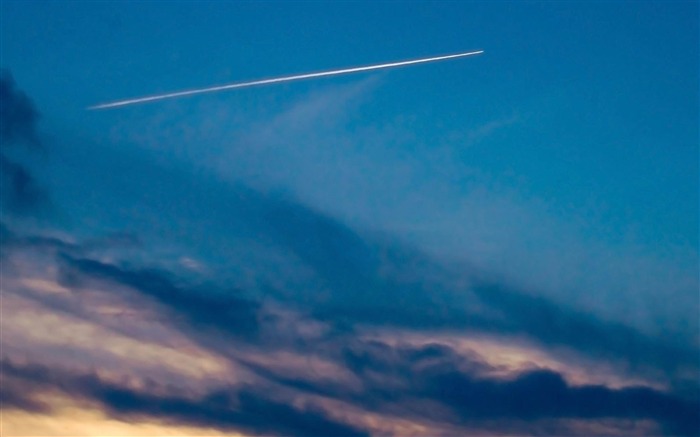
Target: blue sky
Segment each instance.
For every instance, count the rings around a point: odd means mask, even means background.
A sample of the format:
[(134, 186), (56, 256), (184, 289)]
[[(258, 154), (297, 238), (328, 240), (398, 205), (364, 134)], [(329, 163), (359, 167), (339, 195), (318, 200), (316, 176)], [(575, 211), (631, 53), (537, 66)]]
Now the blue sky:
[[(3, 77), (7, 108), (35, 108), (40, 118), (4, 109), (3, 124), (20, 133), (3, 139), (3, 223), (8, 236), (3, 273), (13, 304), (39, 303), (47, 320), (66, 308), (94, 329), (118, 329), (119, 323), (92, 320), (88, 305), (72, 308), (80, 291), (97, 280), (98, 289), (128, 289), (171, 310), (152, 310), (172, 323), (157, 334), (146, 327), (127, 336), (138, 343), (164, 345), (180, 334), (197, 344), (204, 361), (225, 357), (229, 366), (246, 366), (248, 390), (274, 384), (275, 408), (319, 401), (319, 424), (363, 422), (338, 416), (331, 400), (352, 405), (360, 416), (390, 414), (377, 405), (372, 377), (345, 359), (360, 346), (364, 357), (377, 353), (368, 337), (390, 349), (395, 372), (422, 377), (413, 354), (428, 341), (440, 345), (441, 360), (465, 359), (465, 344), (493, 368), (507, 367), (510, 380), (562, 390), (598, 383), (625, 399), (625, 387), (644, 385), (644, 396), (676, 396), (678, 387), (689, 386), (689, 402), (698, 402), (698, 183), (699, 20), (697, 2), (433, 2), (429, 3), (125, 2), (4, 2), (0, 7), (1, 64), (15, 81)], [(258, 87), (101, 111), (87, 111), (85, 107), (106, 101), (212, 85), (476, 50), (486, 50), (479, 56), (392, 70)], [(550, 411), (517, 415), (506, 428), (490, 428), (491, 413), (464, 402), (451, 429), (439, 414), (424, 423), (402, 410), (401, 419), (440, 435), (462, 428), (484, 432), (540, 433), (546, 419), (556, 421), (559, 433), (622, 433), (622, 424), (603, 425)], [(284, 336), (283, 318), (305, 340), (322, 342), (318, 356), (333, 372), (361, 380), (368, 392), (349, 399), (316, 381), (273, 378), (274, 356), (284, 350), (291, 369), (306, 350)], [(212, 335), (196, 311), (208, 307), (201, 296), (225, 296), (231, 288), (241, 291), (268, 337), (231, 340), (245, 343), (247, 353), (228, 353), (222, 344), (232, 330), (224, 314), (218, 320), (224, 335)], [(23, 350), (19, 334), (2, 335), (9, 379), (22, 359), (71, 375), (85, 371), (60, 352), (77, 346), (63, 338), (50, 349), (37, 333)], [(240, 427), (210, 416), (221, 428), (250, 433), (310, 433), (310, 429), (255, 427), (241, 409)], [(668, 419), (646, 411), (632, 433), (669, 433)], [(432, 397), (432, 378), (424, 387), (410, 386), (394, 394), (409, 405), (413, 396)], [(64, 290), (62, 305), (36, 289), (39, 280)], [(89, 343), (80, 353), (99, 370), (101, 346)], [(86, 388), (84, 396), (103, 399), (102, 414), (130, 415)], [(93, 304), (133, 309), (110, 294)], [(180, 425), (200, 426), (190, 411), (176, 416)], [(512, 364), (513, 348), (538, 370)], [(18, 413), (13, 430), (27, 429), (34, 422)], [(35, 192), (17, 184), (20, 173), (34, 180)], [(597, 380), (575, 363), (598, 369), (607, 379)], [(477, 374), (460, 367), (468, 391)], [(3, 329), (13, 334), (22, 323), (10, 318)], [(148, 276), (154, 268), (176, 284)], [(201, 380), (191, 380), (186, 390), (202, 389)], [(352, 429), (377, 434), (369, 423)], [(35, 136), (41, 147), (23, 147)], [(35, 253), (44, 243), (52, 255)], [(407, 432), (398, 421), (393, 432)]]
[[(471, 130), (495, 121), (520, 117), (509, 132), (502, 132), (497, 145), (488, 142), (477, 147), (462, 147), (457, 158), (529, 196), (544, 197), (558, 211), (572, 215), (595, 215), (605, 236), (612, 238), (633, 224), (639, 228), (637, 238), (648, 244), (697, 244), (697, 204), (687, 201), (697, 190), (697, 132), (694, 40), (697, 35), (692, 3), (678, 2), (667, 5), (645, 2), (633, 7), (623, 2), (603, 5), (563, 4), (382, 4), (372, 7), (356, 5), (224, 3), (120, 4), (9, 2), (3, 8), (3, 59), (35, 99), (41, 98), (44, 110), (60, 113), (62, 128), (81, 130), (80, 122), (100, 126), (127, 114), (84, 114), (84, 106), (106, 100), (220, 83), (483, 48), (488, 51), (485, 57), (384, 73), (374, 98), (351, 117), (358, 125), (391, 123), (396, 117), (415, 118), (416, 142), (439, 142), (441, 132)], [(222, 95), (233, 102), (270, 98), (280, 107), (308, 90), (361, 81), (367, 74)]]

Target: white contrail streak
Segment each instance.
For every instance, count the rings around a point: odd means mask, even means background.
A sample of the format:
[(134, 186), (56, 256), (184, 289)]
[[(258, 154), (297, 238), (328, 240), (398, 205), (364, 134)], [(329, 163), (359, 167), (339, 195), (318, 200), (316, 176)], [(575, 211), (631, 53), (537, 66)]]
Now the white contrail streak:
[(383, 69), (444, 60), (475, 55), (483, 53), (483, 50), (441, 56), (374, 65), (349, 68), (343, 69), (274, 78), (240, 83), (229, 84), (205, 88), (194, 89), (117, 101), (95, 105), (87, 108), (90, 110), (111, 108), (180, 97), (188, 96), (198, 94), (209, 93), (238, 88), (307, 79), (319, 77), (330, 76), (354, 73), (373, 70)]

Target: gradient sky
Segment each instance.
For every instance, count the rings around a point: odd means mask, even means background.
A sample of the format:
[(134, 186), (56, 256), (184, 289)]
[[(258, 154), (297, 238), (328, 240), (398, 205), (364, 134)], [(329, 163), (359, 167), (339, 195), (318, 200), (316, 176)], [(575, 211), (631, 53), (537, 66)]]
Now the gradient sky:
[[(412, 3), (54, 2), (3, 1), (0, 5), (0, 61), (2, 69), (2, 364), (3, 435), (163, 435), (531, 435), (695, 435), (700, 432), (699, 219), (699, 2), (448, 2)], [(251, 88), (100, 111), (85, 110), (98, 103), (184, 89), (478, 50), (483, 55), (398, 69)]]

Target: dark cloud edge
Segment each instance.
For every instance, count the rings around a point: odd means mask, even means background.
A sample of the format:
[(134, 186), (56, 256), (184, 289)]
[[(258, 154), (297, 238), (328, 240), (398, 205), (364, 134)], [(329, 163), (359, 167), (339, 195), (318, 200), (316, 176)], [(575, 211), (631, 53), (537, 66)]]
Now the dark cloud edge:
[[(346, 364), (372, 388), (350, 397), (337, 391), (353, 392), (348, 386), (331, 388), (312, 382), (307, 384), (268, 375), (269, 379), (304, 392), (336, 399), (376, 412), (406, 419), (430, 420), (454, 426), (476, 427), (494, 420), (520, 423), (520, 431), (530, 434), (541, 420), (574, 419), (589, 421), (616, 419), (625, 420), (650, 420), (659, 423), (665, 435), (693, 436), (700, 432), (699, 402), (688, 402), (646, 387), (611, 389), (600, 385), (570, 386), (558, 373), (547, 370), (530, 370), (509, 379), (474, 376), (458, 368), (461, 359), (451, 349), (438, 345), (398, 348), (375, 343), (346, 356)], [(169, 387), (160, 387), (149, 381), (149, 391), (135, 389), (123, 384), (107, 381), (91, 373), (79, 374), (35, 364), (20, 364), (4, 359), (0, 364), (3, 386), (2, 407), (44, 414), (50, 413), (51, 407), (34, 399), (36, 394), (57, 391), (69, 396), (73, 400), (99, 404), (107, 415), (125, 421), (153, 418), (181, 425), (212, 427), (221, 430), (234, 430), (264, 435), (297, 435), (320, 436), (369, 435), (359, 428), (332, 420), (323, 411), (313, 408), (301, 410), (284, 402), (270, 400), (275, 393), (274, 386), (222, 387), (197, 396)], [(431, 410), (430, 405), (438, 403), (448, 408), (452, 414)], [(411, 389), (405, 391), (395, 385), (398, 376)]]
[(322, 437), (327, 436), (367, 436), (365, 432), (353, 426), (330, 419), (323, 411), (311, 408), (302, 409), (268, 398), (252, 387), (235, 388), (223, 387), (198, 397), (167, 387), (159, 387), (165, 391), (154, 395), (154, 383), (150, 382), (151, 390), (139, 390), (114, 382), (107, 381), (92, 373), (81, 374), (34, 364), (17, 364), (4, 358), (0, 363), (4, 394), (1, 398), (3, 409), (17, 409), (45, 414), (51, 412), (51, 407), (33, 399), (39, 394), (49, 392), (60, 392), (79, 402), (98, 403), (106, 414), (114, 418), (128, 422), (141, 419), (160, 419), (172, 424), (211, 427), (221, 430), (231, 430), (258, 435), (292, 436), (297, 435)]
[(45, 188), (41, 187), (27, 167), (9, 156), (13, 149), (22, 148), (34, 150), (44, 149), (44, 145), (40, 139), (37, 126), (40, 115), (31, 99), (22, 91), (18, 89), (10, 71), (3, 67), (0, 72), (0, 209), (2, 213), (21, 217), (35, 215), (45, 212), (51, 208), (51, 199)]

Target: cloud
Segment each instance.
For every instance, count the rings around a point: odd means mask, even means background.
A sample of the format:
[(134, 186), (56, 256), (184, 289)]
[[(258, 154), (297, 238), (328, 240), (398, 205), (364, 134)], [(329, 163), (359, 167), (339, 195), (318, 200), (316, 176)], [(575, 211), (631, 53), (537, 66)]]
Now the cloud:
[(568, 435), (588, 435), (591, 429), (576, 432), (576, 428), (565, 424), (567, 420), (582, 420), (591, 422), (613, 420), (625, 422), (650, 420), (662, 425), (664, 432), (670, 435), (696, 435), (700, 428), (700, 418), (697, 414), (700, 404), (697, 392), (690, 398), (641, 386), (612, 389), (603, 385), (570, 385), (560, 373), (546, 369), (532, 369), (504, 376), (498, 368), (487, 363), (476, 353), (463, 354), (441, 344), (429, 344), (417, 347), (403, 344), (393, 345), (375, 341), (363, 341), (355, 339), (341, 349), (338, 358), (361, 381), (351, 386), (339, 385), (337, 381), (299, 380), (258, 366), (256, 370), (266, 377), (300, 390), (331, 397), (389, 415), (474, 429), (487, 429), (503, 432), (513, 425), (518, 433), (535, 432), (546, 421), (558, 420), (563, 422), (558, 426)]
[[(661, 336), (671, 330), (697, 342), (697, 247), (665, 247), (663, 242), (645, 247), (627, 237), (610, 238), (614, 231), (584, 211), (574, 211), (529, 191), (527, 168), (507, 166), (510, 175), (494, 171), (494, 163), (509, 162), (510, 139), (500, 138), (497, 130), (517, 121), (517, 117), (501, 118), (472, 130), (477, 141), (487, 136), (495, 141), (490, 152), (464, 149), (464, 139), (446, 139), (439, 134), (423, 138), (414, 138), (420, 127), (403, 128), (396, 120), (359, 126), (338, 116), (331, 130), (324, 123), (296, 124), (292, 115), (315, 102), (315, 96), (311, 96), (268, 122), (251, 126), (254, 148), (244, 138), (226, 142), (230, 150), (211, 158), (219, 172), (235, 180), (241, 176), (238, 166), (245, 166), (244, 174), (250, 173), (294, 191), (304, 202), (347, 223), (361, 223), (400, 236), (445, 259), (461, 259), (506, 278), (518, 286), (555, 300), (562, 305), (587, 310), (609, 320), (615, 320)], [(469, 126), (474, 120), (463, 120), (462, 137), (469, 137)], [(634, 217), (629, 217), (629, 228), (634, 226)]]
[(35, 394), (41, 391), (51, 390), (63, 392), (75, 398), (99, 402), (109, 415), (125, 420), (132, 420), (146, 417), (166, 419), (169, 423), (192, 425), (242, 431), (262, 435), (349, 436), (368, 435), (352, 426), (331, 420), (322, 411), (311, 408), (299, 408), (272, 400), (253, 390), (224, 388), (197, 396), (188, 395), (184, 393), (168, 392), (167, 388), (140, 390), (132, 388), (127, 385), (107, 381), (94, 374), (75, 374), (34, 364), (20, 365), (4, 360), (2, 364), (3, 378), (11, 378), (17, 385), (23, 385), (27, 392)]
[(38, 113), (29, 97), (16, 87), (14, 80), (8, 70), (2, 69), (0, 73), (0, 141), (2, 148), (0, 155), (1, 190), (0, 195), (2, 210), (12, 214), (23, 215), (35, 212), (38, 207), (47, 205), (49, 200), (48, 194), (39, 184), (26, 167), (8, 156), (10, 149), (20, 146), (30, 149), (35, 149), (43, 147), (37, 132)]
[(505, 128), (522, 121), (520, 115), (516, 114), (509, 117), (490, 121), (462, 135), (455, 135), (455, 140), (460, 141), (464, 141), (465, 145), (471, 146), (485, 138), (489, 137), (501, 129)]
[(566, 308), (543, 297), (539, 297), (515, 290), (510, 287), (486, 282), (474, 287), (474, 291), (485, 304), (500, 311), (505, 315), (504, 322), (496, 327), (496, 332), (517, 334), (524, 332), (540, 342), (551, 347), (566, 347), (589, 356), (622, 361), (631, 371), (654, 374), (660, 371), (667, 377), (673, 379), (682, 375), (690, 375), (697, 380), (700, 367), (697, 357), (697, 350), (691, 345), (675, 342), (671, 339), (653, 337), (620, 323), (601, 320), (590, 314)]
[(0, 381), (3, 387), (0, 391), (0, 407), (5, 411), (15, 409), (35, 413), (48, 413), (50, 409), (48, 405), (38, 400), (34, 399), (26, 391), (26, 386), (6, 377), (2, 371)]
[(126, 286), (151, 298), (172, 311), (175, 318), (185, 316), (188, 322), (198, 329), (209, 329), (248, 339), (254, 339), (260, 330), (257, 315), (260, 305), (255, 302), (239, 297), (240, 292), (233, 290), (216, 290), (193, 287), (175, 283), (176, 278), (164, 271), (153, 269), (130, 269), (86, 258), (74, 258), (68, 255), (61, 255), (63, 285), (80, 288), (84, 279), (89, 278), (111, 282)]
[[(291, 341), (270, 342), (269, 338), (286, 339), (292, 331), (264, 313), (262, 304), (239, 291), (193, 284), (172, 271), (134, 266), (123, 262), (96, 259), (78, 243), (69, 244), (58, 238), (17, 235), (4, 226), (2, 233), (13, 242), (12, 255), (26, 250), (47, 255), (58, 267), (58, 281), (88, 305), (82, 311), (95, 312), (100, 308), (87, 294), (94, 288), (105, 295), (120, 295), (124, 310), (144, 309), (144, 297), (156, 303), (169, 326), (188, 332), (212, 353), (225, 355), (237, 368), (250, 370), (254, 376), (236, 380), (234, 388), (221, 379), (204, 384), (195, 376), (183, 371), (175, 383), (170, 375), (149, 373), (122, 353), (119, 358), (134, 371), (132, 381), (147, 381), (135, 385), (92, 373), (86, 364), (96, 361), (84, 357), (72, 365), (79, 369), (67, 373), (55, 365), (20, 365), (12, 360), (3, 362), (3, 379), (10, 381), (6, 404), (23, 411), (37, 411), (48, 408), (38, 393), (51, 387), (74, 399), (97, 401), (109, 416), (129, 421), (165, 420), (179, 425), (202, 426), (278, 435), (361, 435), (363, 431), (328, 418), (343, 408), (318, 409), (295, 399), (319, 398), (321, 406), (333, 401), (384, 417), (405, 420), (420, 426), (505, 431), (510, 425), (519, 432), (538, 429), (546, 421), (578, 420), (591, 424), (598, 421), (650, 421), (661, 424), (668, 434), (692, 434), (698, 427), (693, 411), (698, 406), (697, 393), (689, 392), (687, 397), (646, 387), (609, 388), (603, 385), (571, 385), (560, 372), (537, 367), (512, 373), (474, 353), (435, 343), (420, 346), (364, 340), (359, 329), (371, 325), (407, 331), (431, 332), (412, 325), (418, 314), (399, 305), (385, 321), (376, 313), (338, 311), (339, 316), (313, 319), (314, 307), (323, 307), (323, 302), (278, 301), (288, 311), (300, 311), (302, 318), (331, 327), (323, 334)], [(405, 247), (392, 253), (340, 223), (293, 202), (256, 198), (258, 209), (248, 209), (267, 235), (322, 273), (344, 268), (364, 275), (366, 282), (391, 293), (426, 293), (438, 285), (409, 286), (414, 281), (430, 283), (425, 277), (428, 260)], [(505, 335), (526, 333), (548, 345), (564, 345), (590, 353), (580, 336), (592, 336), (608, 354), (628, 359), (638, 335), (627, 337), (592, 318), (562, 312), (544, 299), (534, 299), (507, 289), (471, 287), (477, 297), (504, 316), (463, 322), (453, 313), (449, 329), (465, 334), (487, 331)], [(152, 341), (147, 331), (139, 332), (114, 325), (138, 341)], [(308, 356), (309, 372), (298, 372), (292, 358)], [(590, 434), (590, 428), (577, 428), (563, 423), (557, 424), (569, 434)], [(416, 277), (401, 277), (396, 274), (412, 265), (422, 266)], [(352, 293), (353, 288), (331, 280), (327, 283), (339, 293)], [(116, 345), (89, 343), (93, 355)], [(338, 247), (355, 247), (347, 258), (333, 255)], [(330, 372), (314, 375), (313, 366), (325, 361)], [(661, 349), (650, 349), (642, 354), (655, 366), (652, 353)], [(107, 322), (96, 316), (86, 320), (107, 326)], [(555, 326), (555, 334), (548, 334), (540, 325)], [(45, 299), (47, 311), (62, 311)], [(602, 339), (604, 335), (620, 337), (606, 344)], [(427, 315), (422, 320), (427, 324), (432, 316), (441, 321), (441, 315)], [(337, 259), (337, 265), (327, 265), (327, 258)], [(618, 429), (621, 425), (615, 422), (605, 429)], [(283, 217), (295, 217), (283, 224)]]
[[(321, 280), (321, 285), (301, 282), (273, 295), (290, 308), (308, 314), (340, 331), (365, 325), (420, 330), (461, 330), (472, 333), (485, 332), (501, 335), (525, 336), (547, 348), (555, 348), (615, 362), (627, 371), (667, 382), (681, 377), (693, 380), (700, 367), (692, 346), (666, 338), (655, 338), (622, 324), (601, 320), (592, 314), (567, 308), (544, 297), (539, 297), (493, 278), (488, 279), (468, 269), (447, 267), (414, 247), (386, 238), (380, 239), (354, 229), (336, 218), (318, 211), (288, 196), (264, 194), (239, 184), (229, 188), (231, 202), (220, 213), (237, 220), (235, 227), (244, 222), (246, 231), (270, 247), (276, 246), (287, 258), (292, 257), (299, 261)], [(259, 304), (243, 298), (240, 289), (187, 285), (182, 278), (163, 269), (137, 268), (105, 262), (65, 249), (70, 255), (62, 258), (64, 279), (86, 277), (124, 285), (154, 299), (194, 325), (227, 332), (242, 338), (256, 338), (259, 332)], [(37, 237), (24, 237), (25, 244), (47, 244), (53, 240)]]
[(9, 159), (5, 155), (0, 155), (0, 173), (2, 174), (0, 184), (2, 187), (3, 209), (12, 212), (23, 214), (32, 211), (36, 206), (44, 204), (48, 201), (48, 196), (45, 190), (39, 186), (36, 180), (25, 167)]
[[(207, 210), (207, 220), (218, 213), (226, 227), (219, 243), (241, 231), (284, 254), (282, 264), (294, 259), (320, 279), (324, 293), (316, 295), (316, 288), (302, 281), (273, 296), (287, 310), (329, 327), (328, 333), (320, 336), (320, 344), (302, 339), (274, 344), (261, 340), (260, 332), (286, 340), (290, 332), (279, 332), (274, 319), (262, 317), (262, 304), (234, 287), (209, 286), (206, 281), (219, 278), (192, 275), (202, 282), (185, 280), (182, 270), (170, 270), (159, 263), (153, 248), (139, 243), (136, 237), (105, 239), (103, 244), (137, 246), (141, 263), (130, 257), (105, 257), (92, 252), (95, 244), (89, 241), (78, 244), (54, 237), (19, 235), (3, 227), (3, 240), (11, 243), (2, 247), (45, 250), (54, 263), (58, 260), (61, 284), (80, 293), (94, 285), (116, 295), (126, 290), (157, 303), (157, 313), (177, 328), (192, 332), (212, 351), (226, 343), (226, 349), (245, 349), (240, 347), (254, 345), (258, 352), (272, 356), (278, 346), (290, 349), (290, 354), (317, 354), (357, 375), (365, 391), (360, 396), (339, 382), (329, 386), (320, 383), (321, 378), (282, 377), (245, 359), (249, 351), (228, 355), (257, 371), (264, 382), (266, 379), (285, 385), (304, 394), (312, 394), (350, 402), (359, 408), (393, 415), (402, 413), (407, 421), (420, 411), (421, 399), (429, 399), (434, 421), (470, 427), (473, 421), (482, 424), (490, 418), (526, 421), (527, 425), (547, 419), (577, 418), (591, 421), (604, 420), (607, 416), (599, 410), (587, 414), (586, 393), (564, 381), (562, 374), (541, 369), (544, 373), (524, 373), (509, 380), (488, 376), (492, 368), (475, 358), (438, 346), (423, 349), (361, 344), (356, 349), (343, 349), (347, 344), (357, 344), (356, 330), (366, 326), (430, 332), (453, 331), (465, 335), (487, 331), (496, 335), (528, 337), (553, 350), (563, 347), (593, 357), (633, 364), (632, 368), (649, 367), (675, 379), (678, 368), (698, 369), (693, 351), (668, 340), (655, 339), (627, 327), (603, 321), (588, 313), (569, 310), (546, 298), (536, 298), (498, 278), (488, 282), (468, 267), (449, 267), (409, 244), (398, 244), (392, 237), (378, 237), (289, 196), (265, 194), (240, 184), (223, 188), (209, 200), (220, 209), (203, 208), (198, 190), (205, 191), (208, 185), (192, 185), (183, 204), (195, 210)], [(204, 395), (148, 393), (127, 387), (127, 390), (90, 393), (89, 396), (101, 398), (111, 413), (131, 418), (159, 415), (176, 417), (184, 423), (204, 424), (204, 416), (228, 427), (222, 416), (234, 403), (215, 404), (208, 397), (221, 393), (213, 390)], [(612, 408), (611, 417), (662, 421), (671, 430), (693, 428), (685, 417), (662, 413), (665, 405), (677, 406), (682, 412), (689, 404), (652, 389), (625, 393), (624, 389), (614, 390), (602, 386), (602, 400), (609, 396), (615, 404), (633, 404), (636, 395), (660, 407), (648, 410), (631, 405), (630, 414)], [(510, 399), (511, 392), (522, 399), (535, 395), (522, 388), (541, 384), (556, 396), (564, 396), (571, 408), (562, 412), (540, 402), (539, 410), (499, 410), (498, 402)], [(258, 408), (277, 411), (280, 417), (297, 414), (295, 404), (256, 398), (245, 400), (247, 412)], [(463, 387), (465, 392), (483, 390), (484, 396), (491, 396), (493, 407), (483, 414), (449, 387)], [(316, 433), (313, 413), (310, 419), (288, 419), (295, 426)], [(30, 398), (13, 401), (31, 408)], [(167, 204), (169, 197), (158, 197), (158, 203)], [(165, 181), (161, 189), (166, 193), (171, 188)], [(142, 305), (143, 299), (136, 299), (130, 305)], [(251, 429), (262, 429), (262, 425), (251, 423)]]
[(667, 338), (655, 337), (620, 323), (599, 318), (595, 314), (570, 308), (547, 297), (545, 293), (523, 291), (502, 278), (493, 279), (474, 272), (454, 271), (409, 245), (402, 245), (393, 240), (379, 241), (359, 233), (337, 219), (292, 201), (268, 198), (257, 222), (264, 223), (275, 244), (280, 244), (306, 262), (333, 290), (330, 296), (315, 302), (313, 313), (324, 321), (346, 321), (350, 326), (359, 323), (420, 329), (452, 328), (512, 335), (525, 335), (549, 347), (565, 347), (584, 354), (620, 361), (634, 371), (653, 372), (660, 370), (671, 378), (680, 374), (698, 374), (700, 367), (693, 345)]
[(324, 298), (305, 297), (303, 301), (311, 304), (313, 313), (323, 321), (345, 322), (351, 326), (359, 323), (419, 329), (464, 329), (477, 332), (527, 336), (549, 347), (564, 347), (587, 355), (620, 361), (634, 371), (649, 372), (661, 371), (671, 378), (680, 374), (696, 374), (700, 368), (695, 348), (681, 341), (655, 337), (620, 323), (600, 319), (593, 314), (566, 307), (536, 292), (530, 293), (511, 285), (507, 281), (472, 272), (455, 271), (442, 265), (416, 248), (390, 240), (380, 241), (359, 233), (339, 220), (291, 200), (266, 197), (249, 219), (260, 225), (273, 242), (299, 257), (319, 275), (333, 292)]
[(428, 375), (424, 381), (424, 394), (440, 400), (454, 407), (464, 420), (483, 420), (491, 418), (508, 418), (526, 420), (557, 417), (596, 419), (609, 417), (635, 419), (647, 418), (660, 422), (671, 435), (695, 435), (700, 429), (700, 420), (696, 412), (700, 409), (699, 400), (687, 401), (644, 387), (633, 387), (614, 390), (603, 386), (569, 386), (559, 374), (548, 370), (538, 370), (525, 373), (510, 381), (478, 379), (461, 372), (441, 372), (435, 375)]
[(3, 142), (3, 148), (16, 144), (21, 144), (40, 148), (41, 144), (36, 130), (36, 126), (39, 118), (39, 114), (30, 98), (25, 93), (18, 89), (10, 72), (6, 68), (0, 71), (0, 114), (1, 112), (0, 137)]

